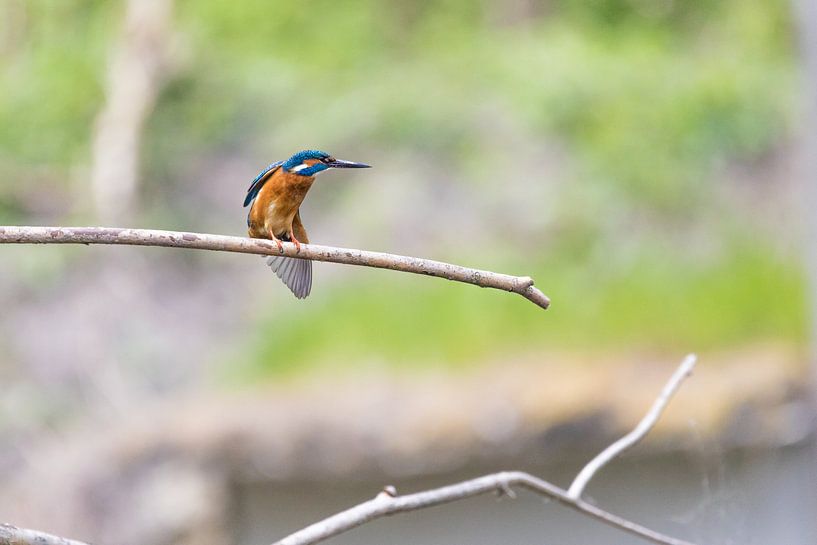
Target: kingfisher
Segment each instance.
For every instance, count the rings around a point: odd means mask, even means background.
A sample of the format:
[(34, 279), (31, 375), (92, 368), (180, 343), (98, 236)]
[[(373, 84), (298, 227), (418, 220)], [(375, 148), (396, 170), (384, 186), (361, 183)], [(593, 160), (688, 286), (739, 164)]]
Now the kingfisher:
[[(328, 153), (316, 150), (304, 150), (296, 153), (286, 160), (270, 164), (252, 181), (244, 201), (244, 207), (249, 207), (247, 221), (249, 237), (271, 239), (282, 253), (282, 240), (295, 243), (298, 253), (302, 243), (308, 243), (309, 239), (300, 217), (299, 208), (317, 175), (331, 168), (370, 168), (370, 165), (337, 159)], [(297, 298), (302, 299), (310, 294), (312, 281), (312, 260), (274, 256), (268, 256), (265, 261)]]

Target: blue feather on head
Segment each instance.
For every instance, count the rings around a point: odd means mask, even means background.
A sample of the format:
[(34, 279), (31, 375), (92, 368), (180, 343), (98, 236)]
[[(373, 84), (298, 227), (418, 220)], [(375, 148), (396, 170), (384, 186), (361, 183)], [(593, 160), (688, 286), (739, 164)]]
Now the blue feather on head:
[(287, 160), (282, 167), (285, 171), (291, 172), (304, 176), (312, 176), (330, 167), (320, 161), (314, 165), (300, 169), (296, 169), (307, 160), (312, 159), (322, 161), (331, 157), (331, 154), (318, 150), (304, 150), (296, 153)]
[[(251, 183), (244, 201), (244, 207), (252, 205), (267, 180), (274, 175), (279, 168), (286, 172), (308, 177), (313, 176), (330, 168), (370, 168), (367, 164), (336, 159), (328, 153), (320, 150), (304, 150), (296, 153), (285, 161), (279, 161), (271, 164), (262, 171)], [(310, 165), (304, 163), (309, 160), (316, 160), (317, 163)]]

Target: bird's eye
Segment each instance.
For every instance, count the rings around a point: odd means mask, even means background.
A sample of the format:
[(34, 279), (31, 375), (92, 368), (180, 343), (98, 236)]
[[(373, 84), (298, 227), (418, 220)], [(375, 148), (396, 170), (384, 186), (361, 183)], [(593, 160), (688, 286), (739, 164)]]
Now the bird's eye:
[(325, 157), (320, 160), (324, 163), (329, 163), (334, 162), (334, 158), (330, 156), (329, 157)]

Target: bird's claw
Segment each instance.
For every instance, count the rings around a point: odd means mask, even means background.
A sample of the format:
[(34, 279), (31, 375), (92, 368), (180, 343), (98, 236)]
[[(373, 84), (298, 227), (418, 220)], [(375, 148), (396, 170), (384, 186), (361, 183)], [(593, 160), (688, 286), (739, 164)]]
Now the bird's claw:
[(276, 244), (279, 253), (284, 253), (283, 245), (281, 240), (277, 238), (271, 230), (269, 232), (271, 240)]
[(290, 236), (290, 240), (295, 244), (297, 253), (300, 253), (301, 249), (301, 243), (295, 237), (291, 232)]

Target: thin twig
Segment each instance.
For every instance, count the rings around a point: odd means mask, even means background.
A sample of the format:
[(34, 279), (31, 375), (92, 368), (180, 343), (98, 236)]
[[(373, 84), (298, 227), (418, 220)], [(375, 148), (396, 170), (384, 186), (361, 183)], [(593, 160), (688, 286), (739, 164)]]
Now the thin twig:
[(65, 538), (34, 530), (20, 528), (7, 524), (0, 524), (0, 545), (88, 545), (83, 542)]
[[(155, 246), (232, 252), (263, 255), (278, 254), (278, 248), (268, 240), (208, 234), (157, 230), (96, 227), (52, 227), (0, 226), (0, 244), (98, 244)], [(455, 265), (437, 261), (385, 253), (307, 244), (302, 244), (299, 252), (294, 244), (285, 241), (281, 255), (313, 260), (386, 269), (426, 275), (519, 294), (543, 309), (548, 308), (550, 302), (547, 296), (534, 287), (531, 277), (519, 277)]]
[(511, 486), (523, 487), (541, 495), (555, 499), (563, 504), (612, 526), (658, 544), (667, 545), (692, 545), (688, 542), (662, 534), (601, 509), (582, 500), (581, 491), (597, 470), (622, 451), (636, 443), (648, 433), (660, 416), (664, 408), (685, 377), (690, 374), (696, 360), (695, 355), (689, 355), (682, 363), (673, 375), (646, 416), (630, 434), (612, 445), (583, 469), (571, 487), (572, 493), (532, 475), (518, 471), (497, 473), (430, 490), (403, 496), (382, 492), (373, 499), (336, 514), (285, 537), (273, 545), (311, 545), (381, 517), (439, 505), (491, 492), (507, 493)]
[(592, 479), (596, 472), (622, 452), (638, 443), (654, 426), (672, 397), (686, 377), (690, 375), (698, 359), (693, 353), (686, 357), (666, 384), (646, 415), (631, 432), (609, 446), (588, 463), (579, 473), (568, 490), (568, 495), (574, 499), (579, 499), (588, 482)]

